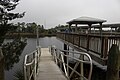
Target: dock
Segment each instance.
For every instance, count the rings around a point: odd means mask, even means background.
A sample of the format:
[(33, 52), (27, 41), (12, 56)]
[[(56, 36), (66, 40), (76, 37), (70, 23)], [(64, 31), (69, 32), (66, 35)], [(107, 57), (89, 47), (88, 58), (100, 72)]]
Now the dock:
[(40, 68), (38, 75), (37, 76), (37, 80), (67, 80), (67, 79), (63, 74), (59, 68), (55, 63), (53, 59), (52, 60), (52, 56), (49, 52), (49, 49), (47, 48), (41, 48), (41, 55), (39, 65), (39, 70)]
[[(79, 59), (74, 56), (73, 57), (68, 54), (63, 54), (63, 52), (67, 53), (69, 52), (67, 51), (58, 49), (54, 46), (50, 46), (49, 48), (41, 48), (39, 45), (36, 50), (30, 53), (25, 56), (24, 66), (24, 70), (25, 80), (64, 80), (79, 79), (75, 77), (74, 76), (73, 78), (74, 74), (78, 75), (79, 78), (86, 80), (91, 80), (92, 70), (92, 60), (90, 56), (86, 53), (80, 52), (71, 52), (71, 51), (68, 53), (72, 53), (80, 55), (78, 56), (81, 57), (83, 56), (89, 59), (85, 60), (82, 58), (79, 58)], [(90, 65), (88, 76), (84, 76), (83, 71), (83, 65), (81, 64), (85, 63), (83, 64), (88, 64)], [(77, 62), (75, 64), (73, 68), (71, 65), (67, 62), (69, 62), (68, 58), (70, 58), (75, 61)], [(78, 70), (77, 72), (77, 67), (78, 67), (81, 66), (80, 71)], [(68, 60), (66, 62), (65, 58), (66, 59)], [(71, 69), (71, 72), (68, 71)], [(82, 61), (84, 60), (84, 62)], [(66, 58), (65, 57), (66, 55)]]

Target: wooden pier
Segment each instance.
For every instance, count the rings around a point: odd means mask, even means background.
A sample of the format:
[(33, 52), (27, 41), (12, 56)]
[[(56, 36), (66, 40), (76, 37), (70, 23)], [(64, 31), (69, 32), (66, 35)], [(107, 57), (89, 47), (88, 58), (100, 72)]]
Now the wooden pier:
[(58, 67), (55, 63), (53, 59), (52, 60), (52, 56), (49, 52), (49, 49), (47, 48), (41, 48), (41, 55), (39, 65), (39, 69), (40, 69), (37, 76), (37, 80), (67, 80), (67, 79), (62, 73)]
[[(81, 55), (89, 59), (83, 61), (83, 59), (81, 58), (77, 59), (79, 58), (73, 57), (68, 54), (63, 54), (63, 52), (67, 52), (68, 53), (68, 51), (58, 49), (54, 46), (50, 46), (49, 48), (45, 48), (37, 47), (36, 50), (30, 53), (25, 56), (24, 67), (24, 72), (25, 80), (70, 80), (75, 78), (77, 78), (72, 76), (75, 74), (80, 78), (85, 80), (91, 80), (92, 70), (92, 61), (91, 56), (86, 53), (80, 52), (78, 53), (72, 52), (70, 53), (78, 54), (80, 58), (81, 56)], [(82, 68), (83, 64), (82, 66), (83, 62), (85, 64), (91, 65), (90, 66), (88, 73), (88, 76), (86, 76), (82, 73), (83, 71), (83, 66)], [(74, 66), (71, 66), (68, 62), (69, 62), (69, 58), (71, 58), (73, 60), (77, 62)], [(77, 70), (77, 66), (78, 68), (81, 63), (81, 68), (79, 68), (78, 72)], [(65, 63), (65, 57), (64, 59), (65, 55), (67, 59), (67, 63), (66, 61)], [(70, 70), (71, 72), (68, 71)]]
[[(77, 51), (82, 51), (88, 53), (91, 57), (93, 61), (93, 64), (100, 70), (97, 72), (98, 76), (100, 76), (99, 73), (103, 71), (104, 71), (103, 75), (106, 75), (100, 79), (95, 76), (93, 75), (96, 74), (94, 71), (95, 71), (98, 69), (94, 70), (95, 68), (95, 67), (93, 67), (93, 73), (92, 80), (95, 77), (95, 80), (120, 80), (120, 59), (119, 61), (120, 55), (120, 33), (118, 29), (120, 29), (120, 24), (105, 24), (103, 25), (104, 22), (106, 22), (106, 20), (104, 20), (88, 17), (81, 17), (74, 19), (68, 22), (67, 21), (68, 27), (64, 28), (64, 30), (60, 29), (58, 33), (57, 34), (57, 38), (63, 42), (64, 44), (64, 50), (69, 50), (69, 47), (76, 50)], [(104, 29), (105, 28), (111, 28), (111, 31), (107, 30), (106, 32)], [(100, 25), (95, 25), (95, 24), (99, 24)], [(107, 72), (107, 76), (106, 74)], [(86, 26), (87, 25), (89, 26)]]

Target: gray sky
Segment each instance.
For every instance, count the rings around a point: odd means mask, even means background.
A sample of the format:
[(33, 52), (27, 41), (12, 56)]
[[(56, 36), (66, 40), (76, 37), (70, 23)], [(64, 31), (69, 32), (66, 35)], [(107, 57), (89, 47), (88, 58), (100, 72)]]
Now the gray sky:
[(77, 18), (82, 16), (86, 16), (91, 17), (103, 19), (107, 20), (107, 23), (119, 23), (120, 21), (120, 0), (21, 0), (20, 3), (14, 11), (15, 12), (26, 12), (26, 14), (24, 18), (15, 20), (14, 22), (19, 22), (17, 21), (26, 22), (36, 22), (36, 23), (45, 25), (46, 24), (45, 28), (49, 28), (57, 26), (59, 24), (66, 24), (66, 22), (72, 19)]

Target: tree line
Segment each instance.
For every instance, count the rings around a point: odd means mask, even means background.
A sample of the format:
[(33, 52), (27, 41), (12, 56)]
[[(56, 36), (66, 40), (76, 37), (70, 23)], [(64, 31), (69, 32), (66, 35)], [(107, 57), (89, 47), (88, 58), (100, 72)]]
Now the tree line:
[(19, 21), (18, 23), (13, 25), (14, 26), (18, 27), (17, 28), (10, 31), (7, 33), (21, 33), (25, 34), (26, 33), (36, 34), (36, 31), (38, 28), (39, 34), (55, 34), (57, 32), (56, 29), (57, 28), (46, 29), (45, 30), (44, 25), (40, 25), (34, 22), (30, 23), (21, 22), (21, 24)]

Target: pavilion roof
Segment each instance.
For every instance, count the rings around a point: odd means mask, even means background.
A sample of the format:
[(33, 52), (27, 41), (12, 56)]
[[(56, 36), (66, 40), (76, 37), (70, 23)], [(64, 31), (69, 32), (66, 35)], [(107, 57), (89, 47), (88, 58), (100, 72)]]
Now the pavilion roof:
[(94, 24), (106, 22), (106, 20), (99, 19), (90, 17), (88, 17), (82, 16), (84, 17), (80, 17), (72, 20), (68, 22), (67, 23), (71, 25), (74, 24)]

